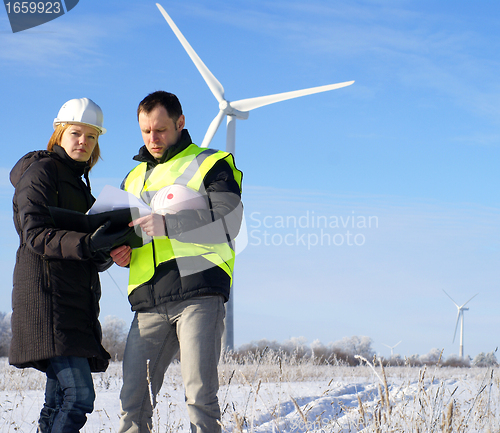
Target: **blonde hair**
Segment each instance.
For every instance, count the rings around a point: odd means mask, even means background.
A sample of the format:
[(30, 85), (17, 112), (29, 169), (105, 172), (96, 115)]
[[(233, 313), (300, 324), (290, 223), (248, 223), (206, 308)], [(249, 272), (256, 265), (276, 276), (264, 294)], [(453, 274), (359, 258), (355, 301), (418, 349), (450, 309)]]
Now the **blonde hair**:
[[(64, 133), (72, 124), (70, 123), (64, 123), (62, 124), (58, 124), (51, 137), (48, 143), (47, 150), (52, 152), (55, 145), (61, 145), (62, 137)], [(100, 156), (100, 150), (98, 140), (98, 136), (97, 134), (96, 143), (90, 158), (87, 162), (90, 170), (97, 163)]]

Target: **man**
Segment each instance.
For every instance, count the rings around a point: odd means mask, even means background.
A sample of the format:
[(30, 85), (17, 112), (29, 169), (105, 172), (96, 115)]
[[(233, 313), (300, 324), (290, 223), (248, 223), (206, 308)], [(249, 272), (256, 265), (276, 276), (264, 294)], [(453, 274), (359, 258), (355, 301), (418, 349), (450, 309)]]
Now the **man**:
[(225, 303), (229, 298), (234, 260), (233, 240), (239, 229), (242, 215), (241, 194), (242, 173), (235, 167), (233, 156), (225, 152), (200, 148), (191, 142), (180, 103), (175, 95), (160, 90), (147, 96), (138, 106), (138, 120), (145, 144), (134, 159), (140, 162), (125, 178), (122, 188), (150, 203), (156, 192), (170, 185), (181, 185), (203, 195), (206, 208), (181, 210), (176, 213), (155, 213), (135, 220), (130, 225), (139, 226), (145, 234), (152, 237), (152, 241), (132, 251), (127, 245), (117, 248), (110, 254), (119, 266), (130, 266), (128, 294), (135, 316), (128, 335), (123, 364), (123, 387), (120, 395), (121, 413), (119, 432), (150, 433), (152, 413), (167, 367), (179, 350), (191, 432), (220, 433), (220, 411), (217, 397), (218, 385), (217, 365), (220, 355)]

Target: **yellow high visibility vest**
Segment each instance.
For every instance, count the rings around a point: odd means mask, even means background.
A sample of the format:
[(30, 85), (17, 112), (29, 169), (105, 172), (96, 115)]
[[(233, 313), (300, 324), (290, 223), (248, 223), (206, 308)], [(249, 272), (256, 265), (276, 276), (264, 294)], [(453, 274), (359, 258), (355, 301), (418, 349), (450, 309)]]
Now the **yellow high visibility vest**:
[[(208, 149), (201, 148), (194, 144), (190, 144), (187, 148), (169, 160), (158, 165), (148, 172), (146, 162), (141, 163), (132, 170), (127, 177), (124, 184), (124, 189), (138, 197), (148, 204), (156, 192), (167, 185), (182, 184), (202, 193), (204, 193), (203, 179), (216, 162), (224, 159), (230, 166), (241, 191), (242, 173), (235, 167), (234, 158), (230, 153)], [(156, 267), (162, 263), (178, 258), (200, 256), (207, 260), (204, 270), (217, 265), (228, 274), (232, 281), (235, 253), (230, 243), (204, 244), (183, 242), (165, 237), (154, 237), (153, 241), (133, 250), (130, 265), (128, 292), (129, 296), (137, 287), (150, 281), (154, 275)]]

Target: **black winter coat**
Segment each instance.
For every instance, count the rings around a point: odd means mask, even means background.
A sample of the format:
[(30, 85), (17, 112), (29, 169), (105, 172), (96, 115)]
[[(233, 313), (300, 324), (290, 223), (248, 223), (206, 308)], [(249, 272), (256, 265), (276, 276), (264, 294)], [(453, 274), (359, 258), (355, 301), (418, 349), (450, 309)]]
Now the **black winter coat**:
[(86, 213), (95, 200), (86, 184), (81, 180), (84, 173), (88, 184), (87, 163), (75, 161), (68, 156), (63, 148), (56, 145), (53, 152), (44, 151), (32, 152), (20, 159), (11, 172), (11, 181), (15, 189), (13, 201), (14, 222), (20, 241), (14, 273), (12, 300), (12, 338), (9, 356), (9, 363), (21, 368), (33, 367), (45, 372), (48, 359), (57, 356), (76, 356), (88, 358), (92, 371), (105, 371), (110, 357), (101, 344), (101, 329), (98, 319), (101, 291), (98, 272), (111, 264), (103, 258), (93, 257), (89, 249), (89, 234), (55, 228), (47, 206), (53, 206)]

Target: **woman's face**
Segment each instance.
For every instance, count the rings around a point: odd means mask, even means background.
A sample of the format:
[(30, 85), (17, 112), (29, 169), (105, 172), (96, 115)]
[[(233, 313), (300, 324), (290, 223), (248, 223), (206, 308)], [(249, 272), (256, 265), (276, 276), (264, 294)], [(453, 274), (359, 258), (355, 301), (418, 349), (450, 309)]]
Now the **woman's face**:
[(87, 162), (91, 156), (98, 139), (98, 131), (94, 128), (86, 125), (76, 124), (71, 124), (64, 132), (62, 136), (60, 146), (64, 148), (67, 154), (75, 161)]

